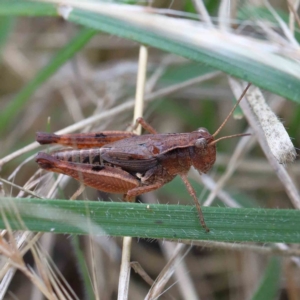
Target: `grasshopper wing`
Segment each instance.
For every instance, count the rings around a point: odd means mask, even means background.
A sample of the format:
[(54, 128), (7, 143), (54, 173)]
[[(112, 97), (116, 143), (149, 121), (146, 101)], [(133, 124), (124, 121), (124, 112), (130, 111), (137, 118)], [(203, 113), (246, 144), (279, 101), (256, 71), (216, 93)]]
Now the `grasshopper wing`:
[(118, 166), (127, 171), (132, 172), (136, 172), (143, 173), (152, 168), (158, 165), (158, 159), (149, 151), (148, 147), (148, 143), (149, 137), (145, 138), (145, 136), (136, 136), (131, 138), (125, 139), (103, 146), (100, 150), (102, 159), (107, 162)]

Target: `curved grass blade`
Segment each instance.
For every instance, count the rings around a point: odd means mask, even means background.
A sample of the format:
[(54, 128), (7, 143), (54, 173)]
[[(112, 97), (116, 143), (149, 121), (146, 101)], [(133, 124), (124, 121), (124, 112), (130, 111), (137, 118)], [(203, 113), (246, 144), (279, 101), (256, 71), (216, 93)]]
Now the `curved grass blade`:
[[(116, 12), (115, 16), (113, 11), (109, 14), (105, 8), (103, 13), (93, 13), (75, 8), (70, 15), (69, 20), (89, 27), (135, 41), (173, 53), (177, 54), (195, 61), (203, 63), (226, 73), (250, 82), (257, 86), (288, 98), (300, 103), (300, 65), (289, 59), (266, 51), (255, 54), (241, 44), (236, 46), (228, 41), (224, 43), (224, 37), (218, 32), (212, 32), (203, 28), (190, 37), (190, 34), (180, 31), (176, 34), (168, 28), (180, 28), (181, 22), (176, 23), (174, 19), (162, 16), (152, 16), (153, 20), (151, 22), (151, 14), (144, 13), (142, 17), (138, 18), (132, 13), (130, 20), (130, 13), (127, 12), (127, 18), (120, 17)], [(152, 26), (158, 21), (165, 26), (157, 27)], [(200, 42), (195, 36), (204, 36)], [(210, 40), (215, 40), (214, 43), (208, 42)], [(190, 30), (196, 30), (192, 26)]]
[[(207, 224), (211, 231), (207, 234), (199, 223), (197, 212), (194, 206), (172, 205), (165, 205), (161, 204), (153, 205), (107, 202), (25, 199), (0, 198), (0, 208), (9, 221), (13, 229), (28, 229), (32, 231), (40, 231), (73, 234), (81, 234), (125, 236), (148, 238), (159, 238), (178, 239), (227, 241), (240, 242), (273, 242), (300, 243), (300, 211), (283, 209), (252, 209), (245, 208), (241, 209), (214, 207), (203, 207), (204, 216)], [(26, 228), (19, 224), (18, 217), (22, 218)], [(4, 228), (4, 224), (1, 216), (0, 223), (0, 228)]]
[[(300, 103), (300, 64), (287, 57), (281, 56), (272, 51), (266, 50), (269, 44), (257, 40), (248, 38), (242, 39), (237, 35), (220, 33), (217, 29), (209, 30), (200, 23), (159, 15), (146, 8), (131, 5), (121, 5), (102, 3), (97, 3), (94, 9), (90, 11), (79, 8), (87, 3), (73, 1), (74, 8), (70, 14), (68, 20), (84, 26), (132, 40), (203, 63), (226, 73), (250, 82), (259, 87)], [(7, 1), (1, 0), (0, 5), (0, 15), (57, 15), (54, 5), (38, 3), (39, 7), (31, 13), (29, 9), (38, 4), (33, 2), (14, 1), (12, 5)], [(256, 45), (255, 51), (248, 45)], [(42, 11), (43, 4), (46, 10)], [(291, 53), (293, 49), (288, 49)]]
[(254, 300), (270, 300), (277, 299), (278, 294), (280, 289), (281, 267), (280, 259), (276, 257), (272, 257), (269, 262), (264, 275), (255, 293), (251, 299)]

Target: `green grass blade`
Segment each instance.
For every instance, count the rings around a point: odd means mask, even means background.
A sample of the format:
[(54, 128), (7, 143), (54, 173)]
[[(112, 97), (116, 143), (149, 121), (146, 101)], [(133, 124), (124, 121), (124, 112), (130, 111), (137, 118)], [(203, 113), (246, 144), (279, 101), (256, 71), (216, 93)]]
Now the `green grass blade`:
[[(0, 198), (0, 203), (2, 210), (6, 215), (13, 229), (22, 229), (15, 212), (17, 211), (28, 229), (32, 231), (41, 231), (72, 234), (85, 234), (140, 237), (145, 238), (158, 238), (225, 241), (273, 242), (300, 243), (300, 211), (296, 210), (276, 209), (241, 209), (214, 207), (203, 207), (206, 222), (211, 231), (206, 234), (200, 225), (196, 211), (195, 206), (171, 205), (165, 205), (161, 204), (153, 205), (105, 202), (28, 199)], [(0, 223), (0, 228), (6, 228), (1, 216)]]
[[(190, 33), (183, 30), (178, 30), (175, 35), (174, 31), (169, 31), (176, 26), (181, 29), (182, 20), (149, 13), (147, 10), (133, 11), (134, 6), (119, 5), (109, 6), (110, 4), (98, 3), (98, 12), (86, 11), (82, 9), (74, 8), (70, 14), (68, 20), (85, 26), (91, 28), (132, 40), (172, 53), (177, 54), (195, 61), (203, 63), (241, 79), (251, 82), (257, 86), (300, 103), (300, 65), (288, 58), (280, 56), (274, 53), (266, 51), (252, 52), (241, 43), (234, 47), (228, 42), (224, 42), (224, 37), (220, 34), (218, 46), (213, 47), (208, 44), (200, 44), (197, 42), (196, 35), (190, 37)], [(50, 15), (57, 15), (56, 9), (55, 5), (44, 4), (31, 2), (15, 1), (11, 4), (7, 1), (0, 1), (0, 15), (29, 15), (33, 16)], [(155, 27), (156, 21), (166, 25), (159, 27)], [(192, 26), (190, 30), (195, 30), (196, 26)], [(208, 32), (207, 41), (211, 39)], [(34, 5), (39, 5), (35, 9)]]
[(280, 288), (281, 268), (280, 260), (278, 258), (274, 257), (272, 257), (268, 265), (264, 275), (260, 283), (260, 284), (251, 300), (270, 300), (277, 299), (276, 295), (277, 296)]
[(92, 29), (83, 29), (74, 39), (58, 52), (46, 66), (40, 70), (36, 76), (23, 88), (15, 98), (11, 100), (7, 106), (0, 112), (0, 133), (4, 131), (8, 126), (13, 117), (15, 117), (17, 113), (21, 111), (23, 107), (29, 99), (32, 94), (38, 89), (40, 85), (53, 75), (57, 70), (73, 56), (95, 35), (96, 31)]
[[(257, 86), (288, 98), (300, 103), (300, 77), (296, 74), (300, 74), (300, 65), (293, 62), (287, 58), (280, 57), (274, 54), (268, 53), (261, 53), (261, 56), (266, 55), (265, 59), (267, 63), (271, 59), (278, 62), (283, 68), (281, 69), (264, 62), (263, 59), (259, 61), (245, 55), (247, 49), (242, 49), (238, 52), (227, 49), (215, 49), (202, 47), (184, 36), (171, 36), (165, 27), (158, 30), (152, 29), (151, 22), (145, 25), (140, 23), (110, 16), (98, 13), (93, 13), (77, 9), (74, 9), (70, 15), (69, 20), (76, 23), (125, 38), (129, 39), (179, 55), (198, 62), (204, 63), (214, 68), (234, 76), (253, 83)], [(293, 74), (288, 71), (293, 69)], [(220, 39), (220, 46), (222, 44)]]
[(71, 243), (73, 247), (74, 253), (76, 257), (77, 266), (76, 264), (76, 266), (84, 285), (85, 295), (85, 299), (93, 299), (94, 297), (94, 293), (90, 275), (87, 264), (83, 252), (80, 247), (79, 241), (79, 237), (73, 235), (71, 238)]

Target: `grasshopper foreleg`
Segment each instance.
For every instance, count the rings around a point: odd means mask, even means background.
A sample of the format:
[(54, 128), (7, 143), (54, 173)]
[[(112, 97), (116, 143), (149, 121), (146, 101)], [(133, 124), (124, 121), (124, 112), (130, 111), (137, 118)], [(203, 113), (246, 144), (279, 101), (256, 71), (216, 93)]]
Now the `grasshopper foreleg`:
[(205, 222), (202, 210), (198, 200), (196, 196), (196, 194), (192, 186), (188, 180), (186, 175), (184, 174), (180, 174), (180, 178), (181, 177), (183, 181), (186, 186), (189, 193), (192, 197), (194, 201), (198, 214), (199, 219), (202, 226), (206, 231), (207, 232), (209, 232), (210, 231)]
[(127, 201), (133, 201), (134, 198), (139, 195), (155, 190), (163, 186), (165, 184), (161, 182), (157, 182), (150, 185), (147, 185), (134, 188), (128, 191), (124, 196), (124, 200)]
[(157, 131), (148, 123), (141, 117), (140, 117), (136, 119), (136, 122), (133, 128), (134, 131), (138, 126), (139, 124), (147, 131), (151, 134), (157, 134)]

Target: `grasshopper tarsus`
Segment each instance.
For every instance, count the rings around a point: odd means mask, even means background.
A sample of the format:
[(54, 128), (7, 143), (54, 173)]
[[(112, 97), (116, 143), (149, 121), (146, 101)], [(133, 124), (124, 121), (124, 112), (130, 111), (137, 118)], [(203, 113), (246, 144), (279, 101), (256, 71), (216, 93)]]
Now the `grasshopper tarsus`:
[(51, 144), (58, 143), (60, 137), (55, 134), (51, 134), (43, 132), (37, 132), (36, 135), (36, 141), (41, 144), (43, 145), (46, 144)]

